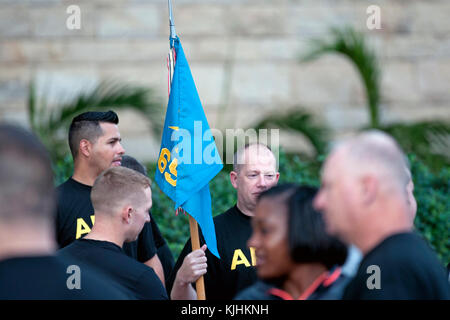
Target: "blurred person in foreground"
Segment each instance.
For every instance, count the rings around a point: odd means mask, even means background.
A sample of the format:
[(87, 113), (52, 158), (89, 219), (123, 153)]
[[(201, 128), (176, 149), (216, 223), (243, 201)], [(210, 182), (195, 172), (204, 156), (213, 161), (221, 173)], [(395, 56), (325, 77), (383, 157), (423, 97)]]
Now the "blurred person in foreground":
[[(342, 267), (342, 272), (346, 275), (350, 277), (355, 276), (362, 258), (361, 252), (354, 244), (350, 244), (348, 252), (348, 256), (346, 261)], [(414, 225), (414, 220), (416, 215), (417, 209), (417, 204), (416, 200), (414, 196), (414, 185), (411, 172), (408, 163), (407, 159), (405, 163), (406, 165), (405, 170), (408, 178), (406, 182), (405, 189), (407, 197), (408, 208), (410, 213), (410, 217), (412, 225)]]
[(450, 291), (445, 272), (436, 255), (426, 242), (413, 231), (413, 209), (405, 187), (411, 179), (406, 168), (405, 156), (393, 138), (379, 131), (369, 131), (357, 135), (338, 144), (327, 158), (322, 171), (322, 184), (314, 203), (316, 208), (323, 212), (328, 232), (339, 237), (345, 242), (354, 244), (361, 250), (363, 257), (356, 275), (345, 290), (344, 299), (450, 299)]
[[(43, 145), (33, 134), (17, 126), (6, 124), (0, 124), (0, 276), (0, 299), (53, 300), (78, 299), (127, 299), (127, 295), (123, 293), (100, 274), (83, 265), (73, 266), (63, 259), (54, 256), (58, 245), (54, 239), (54, 218), (56, 203), (53, 175), (49, 157)], [(77, 279), (76, 270), (80, 271)]]
[(312, 203), (318, 189), (310, 187), (287, 184), (276, 186), (261, 194), (252, 220), (253, 232), (247, 244), (255, 248), (257, 273), (261, 280), (237, 295), (236, 300), (333, 300), (340, 299), (349, 278), (342, 274), (341, 267), (347, 256), (347, 249), (346, 245), (334, 237), (327, 234), (321, 214), (313, 209)]

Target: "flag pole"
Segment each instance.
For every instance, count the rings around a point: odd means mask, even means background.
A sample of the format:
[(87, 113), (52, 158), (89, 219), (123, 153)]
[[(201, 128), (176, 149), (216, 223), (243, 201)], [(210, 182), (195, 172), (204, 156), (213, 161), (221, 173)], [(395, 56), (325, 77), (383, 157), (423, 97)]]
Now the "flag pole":
[(168, 0), (169, 12), (169, 18), (170, 34), (170, 38), (171, 40), (176, 39), (177, 35), (175, 30), (175, 26), (173, 21), (173, 17), (172, 4), (171, 0)]
[[(198, 228), (198, 224), (196, 220), (190, 215), (188, 215), (189, 217), (190, 233), (191, 237), (191, 241), (192, 251), (194, 251), (200, 249), (200, 244)], [(206, 300), (205, 292), (204, 279), (203, 275), (197, 279), (196, 284), (197, 300)]]
[[(173, 47), (174, 41), (177, 37), (174, 23), (172, 7), (172, 1), (168, 0), (169, 14), (170, 38), (170, 46), (168, 62), (169, 74), (169, 95), (170, 93), (170, 88), (174, 70), (176, 59), (175, 51)], [(189, 218), (189, 222), (190, 230), (192, 251), (200, 249), (200, 242), (198, 228), (198, 223), (192, 216), (188, 214)], [(197, 300), (206, 300), (205, 292), (204, 279), (203, 275), (198, 278), (196, 282), (196, 286)], [(184, 212), (183, 208), (178, 208), (177, 211), (180, 210)]]

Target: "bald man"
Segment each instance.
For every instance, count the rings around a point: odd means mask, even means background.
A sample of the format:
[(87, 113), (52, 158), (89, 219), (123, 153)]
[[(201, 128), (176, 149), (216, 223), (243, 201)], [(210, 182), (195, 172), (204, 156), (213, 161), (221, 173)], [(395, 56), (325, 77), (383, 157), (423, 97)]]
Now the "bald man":
[[(189, 238), (178, 259), (167, 285), (168, 289), (176, 288), (178, 292), (183, 292), (182, 288), (188, 286), (201, 275), (205, 274), (205, 292), (207, 300), (231, 300), (240, 291), (256, 282), (255, 259), (254, 250), (246, 245), (252, 233), (251, 218), (254, 214), (257, 201), (259, 194), (277, 184), (279, 177), (275, 156), (269, 148), (262, 144), (249, 144), (238, 150), (234, 156), (233, 170), (230, 174), (230, 182), (237, 192), (237, 204), (214, 219), (218, 248), (221, 259), (216, 258), (208, 251), (202, 254), (201, 248), (194, 257), (187, 258), (191, 248), (191, 242)], [(177, 274), (178, 281), (173, 280)], [(172, 298), (175, 298), (172, 291)]]
[(411, 205), (405, 187), (411, 179), (403, 153), (397, 144), (390, 136), (378, 131), (370, 131), (344, 141), (337, 145), (328, 157), (322, 170), (322, 186), (315, 200), (315, 207), (323, 212), (328, 232), (339, 237), (348, 243), (354, 244), (362, 251), (363, 258), (356, 275), (345, 291), (344, 299), (450, 299), (450, 291), (443, 266), (439, 262), (435, 254), (419, 236), (412, 232), (413, 222)]

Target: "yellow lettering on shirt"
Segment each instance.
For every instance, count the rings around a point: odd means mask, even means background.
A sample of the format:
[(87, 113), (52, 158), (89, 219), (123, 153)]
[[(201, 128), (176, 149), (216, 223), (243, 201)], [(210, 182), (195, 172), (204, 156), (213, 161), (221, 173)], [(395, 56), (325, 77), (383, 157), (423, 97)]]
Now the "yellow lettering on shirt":
[[(91, 229), (87, 223), (85, 222), (83, 218), (78, 218), (77, 221), (76, 231), (76, 235), (75, 238), (78, 239), (85, 234), (89, 233), (91, 230)], [(95, 215), (91, 215), (90, 217), (92, 224), (93, 225), (94, 225), (95, 219)]]
[(254, 247), (250, 247), (251, 261), (252, 266), (255, 266), (256, 264), (255, 248)]
[(232, 260), (231, 269), (231, 270), (235, 270), (237, 265), (244, 264), (246, 268), (251, 266), (249, 262), (243, 253), (241, 249), (236, 249), (234, 252)]

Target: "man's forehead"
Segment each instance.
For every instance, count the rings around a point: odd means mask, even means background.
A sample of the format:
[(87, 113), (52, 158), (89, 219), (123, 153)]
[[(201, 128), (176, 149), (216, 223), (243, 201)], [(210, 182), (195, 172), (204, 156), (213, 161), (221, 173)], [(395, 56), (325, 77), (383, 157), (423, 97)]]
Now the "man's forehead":
[(343, 169), (341, 167), (342, 156), (343, 150), (335, 150), (334, 152), (330, 153), (330, 154), (327, 158), (323, 166), (321, 174), (323, 178), (327, 178), (334, 175)]
[(256, 165), (261, 164), (265, 165), (267, 164), (269, 165), (274, 163), (275, 162), (275, 158), (272, 152), (265, 147), (263, 147), (249, 146), (241, 155), (238, 160), (238, 164)]
[(249, 172), (255, 172), (270, 173), (274, 173), (276, 172), (276, 168), (274, 164), (247, 164), (242, 166), (242, 171)]
[(246, 171), (276, 171), (276, 162), (272, 154), (267, 154), (263, 156), (261, 155), (254, 157), (250, 157), (244, 160), (247, 160), (242, 165), (242, 169)]
[(108, 138), (112, 137), (116, 137), (120, 138), (120, 133), (117, 125), (113, 123), (104, 122), (100, 122), (100, 126), (102, 130), (104, 136)]

